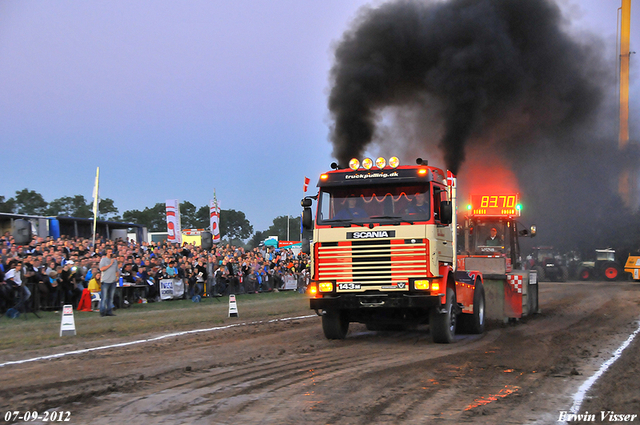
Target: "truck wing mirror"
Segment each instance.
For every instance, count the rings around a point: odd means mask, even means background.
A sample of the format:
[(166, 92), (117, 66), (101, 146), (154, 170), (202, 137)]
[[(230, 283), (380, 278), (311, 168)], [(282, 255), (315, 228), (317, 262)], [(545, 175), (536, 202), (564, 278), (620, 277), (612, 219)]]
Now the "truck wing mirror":
[(305, 254), (310, 254), (311, 250), (310, 249), (310, 240), (305, 238), (303, 238), (301, 242), (301, 252)]
[(303, 209), (302, 216), (302, 225), (304, 230), (312, 230), (313, 228), (313, 221), (311, 209), (310, 207), (306, 207)]
[(442, 201), (440, 205), (440, 220), (442, 224), (451, 224), (452, 222), (452, 205), (451, 201)]
[(303, 207), (302, 220), (302, 226), (304, 230), (313, 230), (313, 219), (311, 210), (312, 202), (313, 197), (306, 197), (301, 200), (301, 206)]
[(537, 231), (536, 226), (532, 226), (531, 225), (530, 230), (525, 229), (518, 232), (519, 234), (519, 236), (526, 237), (532, 237), (536, 236)]

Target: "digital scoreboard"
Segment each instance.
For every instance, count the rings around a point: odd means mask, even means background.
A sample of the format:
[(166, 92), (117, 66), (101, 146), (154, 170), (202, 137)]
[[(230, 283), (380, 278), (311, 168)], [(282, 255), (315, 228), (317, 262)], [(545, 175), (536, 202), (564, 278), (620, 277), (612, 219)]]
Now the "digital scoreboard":
[(480, 194), (480, 195), (471, 195), (471, 203), (466, 207), (472, 216), (484, 216), (507, 217), (520, 216), (521, 206), (519, 203), (519, 194)]

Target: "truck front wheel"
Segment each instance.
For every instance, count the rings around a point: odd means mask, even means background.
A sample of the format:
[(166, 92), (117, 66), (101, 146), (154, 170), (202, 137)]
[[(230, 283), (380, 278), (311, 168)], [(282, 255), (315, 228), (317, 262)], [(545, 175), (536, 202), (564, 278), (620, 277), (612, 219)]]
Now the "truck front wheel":
[(344, 313), (339, 310), (325, 310), (322, 316), (322, 326), (324, 334), (327, 339), (344, 339), (348, 333), (349, 322)]
[(429, 318), (431, 338), (434, 343), (450, 343), (454, 341), (457, 320), (454, 308), (455, 304), (455, 296), (454, 292), (451, 288), (447, 288), (446, 295), (447, 302), (443, 307), (445, 311), (444, 313), (439, 312), (440, 308), (432, 308), (430, 311), (430, 318)]

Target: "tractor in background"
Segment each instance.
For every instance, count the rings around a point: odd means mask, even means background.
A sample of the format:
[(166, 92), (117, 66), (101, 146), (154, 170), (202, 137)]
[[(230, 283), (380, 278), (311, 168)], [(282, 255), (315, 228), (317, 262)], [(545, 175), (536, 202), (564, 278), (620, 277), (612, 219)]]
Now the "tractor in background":
[(529, 259), (529, 269), (537, 271), (538, 281), (557, 281), (564, 282), (568, 280), (569, 274), (569, 269), (565, 259), (552, 247), (546, 246), (532, 247), (532, 253)]
[(592, 279), (603, 279), (609, 281), (614, 281), (620, 279), (623, 274), (623, 269), (616, 260), (615, 255), (615, 250), (610, 248), (606, 249), (596, 249), (596, 257), (595, 261), (584, 261), (579, 264), (577, 268), (577, 276), (579, 279), (584, 281)]

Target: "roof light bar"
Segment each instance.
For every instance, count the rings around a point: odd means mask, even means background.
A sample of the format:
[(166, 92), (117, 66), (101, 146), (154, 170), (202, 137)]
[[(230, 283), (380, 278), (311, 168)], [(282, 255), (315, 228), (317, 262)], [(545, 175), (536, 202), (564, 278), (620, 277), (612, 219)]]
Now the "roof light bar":
[(360, 160), (356, 158), (352, 158), (349, 162), (349, 168), (354, 171), (356, 171), (361, 167), (367, 170), (369, 170), (375, 166), (380, 169), (384, 169), (387, 165), (392, 168), (397, 168), (400, 164), (398, 157), (394, 156), (388, 159), (388, 163), (384, 157), (379, 157), (374, 161), (370, 158), (364, 158), (361, 163)]

